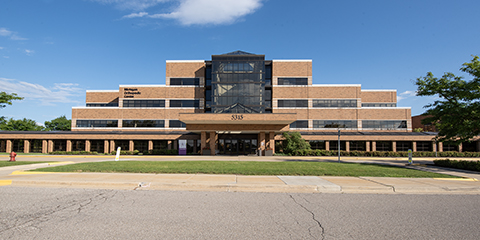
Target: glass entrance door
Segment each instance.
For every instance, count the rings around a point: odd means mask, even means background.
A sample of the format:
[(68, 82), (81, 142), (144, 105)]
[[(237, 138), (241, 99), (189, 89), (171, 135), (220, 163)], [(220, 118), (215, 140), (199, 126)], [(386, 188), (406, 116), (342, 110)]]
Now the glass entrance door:
[(225, 155), (247, 155), (256, 153), (257, 143), (257, 135), (237, 134), (226, 134), (224, 135), (220, 134), (218, 139), (219, 145), (219, 153)]

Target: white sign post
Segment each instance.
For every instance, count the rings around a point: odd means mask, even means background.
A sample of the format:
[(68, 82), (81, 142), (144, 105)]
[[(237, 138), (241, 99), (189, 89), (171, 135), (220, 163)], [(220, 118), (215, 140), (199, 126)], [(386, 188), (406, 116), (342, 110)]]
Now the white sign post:
[(119, 161), (120, 154), (121, 148), (122, 147), (118, 147), (116, 152), (116, 156), (115, 161)]

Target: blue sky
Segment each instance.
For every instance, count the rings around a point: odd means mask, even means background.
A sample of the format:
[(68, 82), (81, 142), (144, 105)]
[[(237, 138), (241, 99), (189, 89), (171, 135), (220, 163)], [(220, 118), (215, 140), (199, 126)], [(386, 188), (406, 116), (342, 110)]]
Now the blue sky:
[(0, 5), (0, 91), (13, 92), (26, 98), (0, 110), (1, 116), (33, 119), (40, 123), (65, 115), (71, 119), (71, 106), (85, 106), (85, 90), (115, 90), (121, 84), (165, 84), (165, 60), (209, 60), (212, 54), (221, 54), (237, 50), (266, 55), (266, 59), (313, 59), (313, 84), (362, 84), (362, 89), (397, 89), (399, 107), (412, 107), (412, 115), (422, 114), (424, 105), (434, 99), (414, 96), (416, 88), (412, 81), (430, 71), (437, 76), (450, 72), (470, 78), (458, 71), (462, 63), (470, 61), (473, 55), (479, 55), (480, 27), (478, 15), (480, 0), (445, 1), (441, 0), (364, 1), (282, 0), (35, 0), (1, 0)]

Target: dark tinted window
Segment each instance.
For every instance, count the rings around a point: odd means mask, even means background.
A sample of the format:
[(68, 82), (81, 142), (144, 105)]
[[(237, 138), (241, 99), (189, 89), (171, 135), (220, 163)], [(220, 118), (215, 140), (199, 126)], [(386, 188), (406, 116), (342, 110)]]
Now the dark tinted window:
[(76, 122), (76, 126), (79, 127), (118, 127), (118, 120), (77, 120)]
[(308, 128), (308, 120), (298, 120), (290, 124), (290, 128)]
[(108, 103), (87, 103), (86, 106), (89, 107), (118, 107), (118, 102), (112, 102)]
[(278, 78), (277, 84), (280, 85), (308, 85), (308, 78)]
[(186, 124), (178, 120), (169, 120), (169, 127), (172, 128), (185, 128), (186, 126)]
[(199, 85), (199, 78), (171, 78), (170, 81), (170, 85)]
[(341, 99), (335, 100), (327, 100), (319, 99), (315, 99), (313, 100), (312, 101), (313, 107), (326, 107), (324, 108), (333, 107), (331, 108), (335, 107), (339, 108), (344, 107), (357, 107), (357, 100), (339, 100)]
[(407, 122), (405, 121), (385, 120), (383, 121), (371, 120), (363, 120), (362, 123), (362, 128), (385, 129), (383, 130), (394, 129), (403, 128), (407, 128)]
[(396, 103), (362, 103), (361, 106), (364, 107), (396, 107)]
[(357, 121), (353, 120), (314, 120), (313, 123), (313, 128), (357, 128)]
[(163, 128), (164, 126), (164, 120), (123, 120), (122, 124), (124, 128), (125, 127), (146, 127), (159, 128)]
[(278, 107), (281, 108), (286, 107), (284, 108), (301, 107), (308, 107), (308, 100), (278, 100)]
[(165, 100), (123, 100), (123, 107), (126, 108), (130, 108), (149, 107), (165, 107)]
[(199, 100), (170, 100), (170, 107), (199, 107)]

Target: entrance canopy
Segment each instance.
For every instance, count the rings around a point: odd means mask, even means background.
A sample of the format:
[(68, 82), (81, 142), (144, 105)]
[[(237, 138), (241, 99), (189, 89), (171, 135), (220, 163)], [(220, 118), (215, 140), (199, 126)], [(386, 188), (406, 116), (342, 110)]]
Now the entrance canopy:
[(220, 114), (210, 113), (180, 113), (180, 120), (186, 124), (186, 130), (193, 132), (211, 131), (224, 132), (240, 132), (244, 133), (247, 132), (254, 133), (270, 131), (277, 132), (289, 131), (289, 124), (297, 120), (296, 113), (256, 113), (252, 114), (248, 113), (224, 113)]

